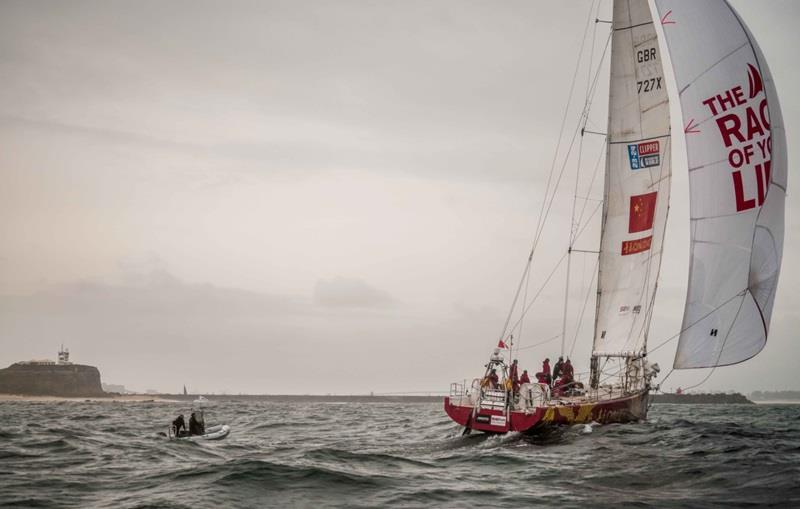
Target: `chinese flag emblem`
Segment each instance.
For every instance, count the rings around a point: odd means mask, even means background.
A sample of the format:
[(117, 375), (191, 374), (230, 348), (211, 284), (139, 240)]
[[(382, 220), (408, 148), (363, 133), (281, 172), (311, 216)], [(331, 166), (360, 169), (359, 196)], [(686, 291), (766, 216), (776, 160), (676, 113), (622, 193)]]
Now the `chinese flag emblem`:
[(629, 233), (633, 233), (645, 231), (651, 229), (653, 226), (655, 210), (656, 206), (657, 192), (654, 192), (641, 195), (634, 195), (630, 197), (630, 206)]

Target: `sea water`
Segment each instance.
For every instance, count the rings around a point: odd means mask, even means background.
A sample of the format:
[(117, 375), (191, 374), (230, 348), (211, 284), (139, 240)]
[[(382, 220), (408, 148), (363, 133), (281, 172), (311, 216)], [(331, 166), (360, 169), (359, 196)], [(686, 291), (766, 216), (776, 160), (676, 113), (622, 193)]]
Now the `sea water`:
[(731, 506), (773, 504), (785, 507), (800, 507), (800, 405), (653, 405), (648, 420), (639, 424), (575, 426), (540, 435), (468, 436), (444, 414), (441, 403), (355, 403), (337, 404), (300, 401), (232, 401), (219, 401), (206, 412), (206, 424), (229, 423), (233, 433), (220, 442), (170, 441), (165, 435), (169, 421), (188, 408), (181, 403), (0, 402), (0, 506), (144, 508), (149, 507), (541, 507), (616, 507), (629, 504), (643, 506)]

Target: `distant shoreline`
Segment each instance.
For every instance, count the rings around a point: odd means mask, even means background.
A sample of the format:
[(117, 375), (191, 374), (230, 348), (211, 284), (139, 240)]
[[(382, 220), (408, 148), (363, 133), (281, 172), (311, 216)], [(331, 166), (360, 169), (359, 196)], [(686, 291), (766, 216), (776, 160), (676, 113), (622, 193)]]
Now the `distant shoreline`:
[[(258, 395), (226, 395), (202, 394), (209, 402), (218, 401), (264, 401), (287, 402), (327, 402), (336, 403), (359, 402), (388, 403), (392, 402), (419, 403), (441, 402), (445, 396), (385, 395), (271, 395), (266, 394)], [(107, 396), (70, 397), (35, 395), (0, 394), (0, 402), (12, 401), (33, 402), (60, 402), (64, 401), (83, 402), (155, 402), (178, 403), (192, 402), (201, 396), (197, 394), (126, 394), (108, 393)]]
[(96, 396), (86, 397), (38, 396), (34, 395), (0, 394), (0, 402), (99, 402), (164, 402), (169, 403), (177, 401), (164, 398), (160, 395), (141, 395), (137, 394), (129, 395), (112, 395), (100, 397)]
[[(340, 395), (242, 394), (238, 395), (202, 394), (209, 402), (254, 401), (307, 403), (441, 403), (445, 396), (411, 395)], [(127, 394), (109, 393), (105, 396), (69, 397), (30, 395), (22, 395), (0, 394), (0, 402), (95, 402), (134, 403), (152, 402), (165, 403), (191, 403), (198, 398), (200, 394)], [(653, 399), (654, 404), (743, 404), (800, 404), (798, 400), (763, 400), (751, 401), (742, 395), (706, 394), (656, 394)]]
[[(241, 394), (237, 395), (203, 394), (203, 397), (211, 401), (234, 401), (238, 400), (249, 401), (266, 401), (285, 402), (289, 401), (300, 402), (331, 402), (336, 403), (359, 402), (368, 403), (413, 402), (426, 403), (443, 401), (444, 395), (425, 396), (419, 395), (334, 395), (330, 394), (322, 395), (316, 395), (306, 394), (302, 395), (280, 394)], [(157, 396), (171, 400), (185, 402), (191, 402), (198, 398), (199, 394), (161, 394)]]

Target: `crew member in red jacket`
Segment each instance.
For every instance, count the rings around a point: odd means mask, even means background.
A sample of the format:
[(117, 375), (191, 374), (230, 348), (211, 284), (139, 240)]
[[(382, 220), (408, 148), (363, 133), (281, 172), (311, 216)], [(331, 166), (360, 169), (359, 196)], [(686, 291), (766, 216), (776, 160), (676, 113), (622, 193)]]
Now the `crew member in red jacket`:
[(527, 370), (524, 370), (519, 380), (520, 385), (528, 383), (530, 383), (530, 379)]
[(565, 362), (562, 368), (562, 380), (564, 384), (568, 384), (574, 382), (574, 369), (569, 358)]
[(536, 374), (537, 381), (544, 384), (551, 385), (552, 380), (551, 378), (551, 374), (549, 362), (549, 358), (546, 358), (543, 363), (542, 371)]

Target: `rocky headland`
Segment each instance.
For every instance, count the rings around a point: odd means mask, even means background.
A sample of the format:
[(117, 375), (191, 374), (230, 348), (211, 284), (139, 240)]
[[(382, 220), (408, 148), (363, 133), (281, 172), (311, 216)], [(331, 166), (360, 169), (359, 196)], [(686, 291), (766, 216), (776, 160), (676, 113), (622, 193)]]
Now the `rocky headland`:
[(52, 364), (16, 363), (4, 369), (0, 369), (0, 394), (8, 394), (38, 396), (81, 397), (102, 397), (107, 395), (102, 389), (99, 369), (93, 366), (74, 364)]

